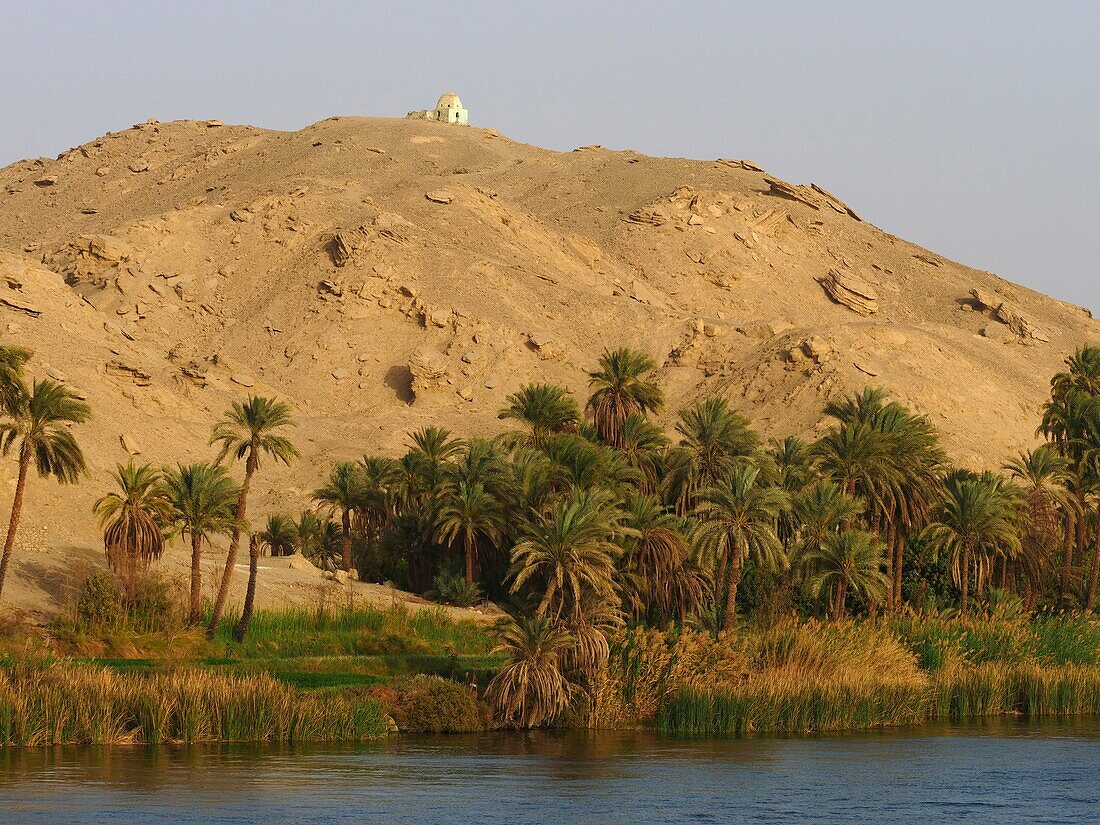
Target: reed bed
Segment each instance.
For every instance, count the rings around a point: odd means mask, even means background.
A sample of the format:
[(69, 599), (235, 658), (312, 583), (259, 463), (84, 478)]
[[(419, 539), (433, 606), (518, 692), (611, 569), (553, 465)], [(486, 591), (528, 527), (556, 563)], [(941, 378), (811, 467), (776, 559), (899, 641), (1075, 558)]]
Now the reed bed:
[(119, 673), (106, 669), (82, 666), (18, 664), (0, 672), (0, 745), (36, 746), (66, 744), (151, 744), (241, 741), (285, 743), (311, 741), (363, 740), (386, 734), (386, 715), (377, 700), (341, 693), (306, 693), (289, 687), (266, 675), (233, 676), (192, 669), (163, 673)]
[(743, 735), (769, 732), (792, 733), (868, 729), (919, 724), (934, 719), (965, 721), (1004, 715), (1039, 717), (1100, 714), (1100, 667), (1096, 667), (1097, 625), (1092, 620), (1021, 623), (975, 620), (952, 622), (911, 619), (891, 624), (784, 625), (745, 635), (738, 652), (752, 662), (739, 680), (720, 679), (716, 685), (678, 684), (668, 691), (653, 721), (664, 732), (704, 735)]

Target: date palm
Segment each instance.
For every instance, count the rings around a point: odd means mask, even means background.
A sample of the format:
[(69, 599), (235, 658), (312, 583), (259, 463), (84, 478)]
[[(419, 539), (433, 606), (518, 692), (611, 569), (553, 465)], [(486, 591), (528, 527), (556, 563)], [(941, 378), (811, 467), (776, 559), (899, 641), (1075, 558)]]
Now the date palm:
[(126, 583), (131, 583), (137, 572), (148, 568), (151, 561), (161, 558), (165, 541), (164, 530), (172, 521), (172, 506), (163, 485), (161, 471), (148, 464), (137, 466), (131, 461), (127, 464), (118, 464), (112, 475), (119, 489), (102, 496), (93, 506), (94, 513), (98, 516), (103, 533), (104, 548), (108, 564)]
[(436, 540), (451, 546), (458, 541), (462, 543), (465, 562), (465, 576), (467, 585), (475, 585), (478, 577), (478, 564), (477, 549), (479, 540), (498, 541), (505, 527), (505, 518), (499, 501), (480, 481), (458, 478), (442, 486), (436, 506)]
[(645, 493), (653, 493), (657, 491), (665, 470), (665, 457), (668, 441), (661, 428), (640, 414), (633, 414), (626, 418), (618, 430), (618, 452), (623, 458), (639, 475), (639, 488)]
[(849, 524), (865, 511), (865, 502), (847, 494), (839, 485), (830, 480), (818, 480), (794, 496), (792, 509), (797, 526), (797, 543), (792, 564), (797, 572), (800, 568), (800, 560), (805, 554), (818, 552), (829, 537), (840, 531), (845, 524)]
[(243, 403), (235, 402), (213, 429), (210, 444), (220, 446), (220, 451), (216, 463), (220, 464), (229, 457), (245, 461), (245, 471), (239, 494), (226, 561), (215, 600), (207, 635), (212, 638), (216, 630), (226, 603), (231, 579), (235, 566), (242, 528), (245, 523), (247, 498), (253, 477), (259, 468), (262, 457), (269, 457), (278, 462), (288, 465), (298, 454), (296, 447), (279, 432), (294, 425), (290, 407), (286, 403), (262, 396), (250, 396)]
[(341, 462), (336, 465), (325, 484), (313, 492), (312, 497), (322, 508), (334, 516), (339, 516), (341, 521), (341, 566), (344, 571), (351, 571), (352, 534), (352, 514), (363, 505), (365, 500), (365, 488), (362, 470), (362, 466), (354, 462)]
[(297, 533), (296, 526), (291, 518), (281, 514), (274, 514), (269, 516), (264, 528), (258, 535), (260, 542), (261, 554), (265, 549), (272, 557), (293, 555), (296, 550)]
[(558, 619), (567, 614), (576, 614), (589, 596), (609, 600), (615, 598), (614, 561), (621, 550), (615, 541), (624, 531), (622, 517), (605, 492), (577, 492), (559, 500), (546, 515), (536, 515), (512, 551), (511, 592), (518, 593), (528, 582), (536, 588), (536, 596), (541, 593), (535, 615)]
[(945, 459), (935, 429), (926, 417), (914, 414), (899, 403), (890, 401), (882, 389), (866, 388), (860, 393), (831, 402), (826, 407), (826, 413), (838, 419), (838, 424), (831, 427), (813, 447), (812, 453), (822, 471), (842, 485), (848, 495), (860, 497), (867, 502), (867, 526), (875, 535), (887, 537), (886, 573), (892, 584), (886, 599), (891, 606), (900, 600), (904, 548), (907, 537), (927, 524), (932, 503), (939, 497), (939, 481)]
[(702, 492), (695, 514), (701, 521), (697, 531), (697, 543), (703, 557), (710, 560), (715, 571), (716, 602), (725, 599), (723, 627), (730, 630), (734, 625), (736, 614), (736, 597), (745, 562), (752, 558), (761, 570), (784, 569), (787, 565), (787, 559), (776, 533), (776, 520), (790, 499), (785, 492), (775, 487), (758, 485), (759, 468), (744, 460), (715, 484)]
[(191, 544), (190, 604), (189, 619), (191, 624), (199, 623), (201, 608), (201, 564), (203, 547), (217, 535), (229, 534), (242, 527), (235, 515), (240, 495), (240, 487), (230, 476), (224, 466), (204, 463), (186, 464), (164, 472), (165, 493), (172, 506), (172, 524)]
[[(1077, 501), (1070, 488), (1073, 482), (1072, 466), (1070, 460), (1059, 453), (1053, 445), (1044, 445), (1038, 448), (1024, 452), (1006, 463), (1003, 468), (1022, 489), (1026, 500), (1024, 511), (1025, 515), (1022, 539), (1021, 571), (1027, 579), (1029, 592), (1028, 604), (1034, 606), (1034, 595), (1042, 583), (1044, 574), (1057, 566), (1049, 550), (1059, 542), (1060, 525), (1065, 514), (1076, 511)], [(998, 586), (1005, 587), (1009, 576), (1005, 574)], [(1094, 589), (1090, 583), (1090, 594)]]
[(654, 612), (664, 625), (674, 617), (674, 610), (679, 607), (682, 613), (692, 612), (701, 602), (704, 579), (691, 561), (684, 520), (667, 511), (654, 495), (635, 495), (626, 502), (624, 524), (633, 534), (624, 543), (624, 551), (619, 563), (619, 570), (625, 581), (626, 600), (643, 616), (647, 612)]
[[(813, 464), (808, 444), (797, 437), (791, 436), (780, 441), (772, 439), (769, 454), (775, 464), (777, 476), (776, 485), (785, 491), (792, 498), (804, 491), (813, 478)], [(793, 509), (788, 507), (781, 512), (777, 525), (777, 534), (788, 552), (797, 530), (797, 516)]]
[[(32, 462), (39, 477), (52, 477), (62, 484), (74, 483), (85, 471), (85, 458), (69, 427), (87, 421), (91, 415), (90, 408), (63, 384), (49, 379), (35, 380), (30, 388), (16, 378), (16, 385), (7, 389), (12, 395), (5, 402), (9, 419), (0, 424), (0, 448), (5, 456), (15, 449), (18, 462), (18, 473), (3, 552), (0, 562), (0, 593), (4, 584), (20, 519), (28, 474)], [(20, 356), (15, 356), (15, 361), (21, 364)]]
[(923, 535), (931, 548), (948, 554), (952, 565), (952, 575), (960, 591), (960, 613), (967, 615), (969, 608), (970, 585), (973, 580), (980, 589), (987, 579), (992, 559), (999, 554), (1012, 554), (1020, 550), (1020, 497), (1012, 492), (1002, 479), (991, 474), (977, 475), (963, 471), (952, 473), (945, 481), (943, 500), (934, 508), (933, 516), (935, 520), (924, 529)]
[(258, 572), (258, 560), (261, 552), (262, 542), (259, 534), (251, 533), (249, 543), (249, 573), (244, 601), (241, 614), (233, 630), (233, 640), (239, 644), (243, 642), (249, 629), (253, 613)]
[(542, 448), (550, 435), (557, 433), (572, 432), (576, 430), (580, 417), (580, 412), (574, 400), (564, 388), (548, 384), (529, 384), (507, 397), (508, 406), (498, 413), (498, 419), (518, 421), (526, 432), (519, 440), (533, 447)]
[(878, 605), (885, 599), (890, 583), (882, 570), (884, 547), (873, 533), (859, 530), (846, 530), (828, 534), (821, 543), (806, 549), (800, 556), (800, 565), (805, 576), (804, 587), (815, 599), (820, 599), (827, 593), (832, 603), (834, 619), (842, 619), (846, 614), (846, 604), (849, 593), (859, 595), (868, 604)]
[(554, 722), (567, 708), (574, 689), (563, 673), (562, 657), (574, 642), (569, 635), (546, 616), (532, 616), (506, 620), (496, 629), (500, 642), (494, 652), (506, 654), (506, 662), (487, 687), (486, 698), (504, 724), (521, 728), (531, 728)]
[(355, 530), (373, 542), (378, 540), (387, 520), (394, 515), (396, 502), (395, 487), (396, 481), (395, 462), (387, 457), (372, 455), (364, 455), (360, 462), (360, 472), (361, 492), (359, 505), (354, 514), (355, 522)]
[(24, 382), (24, 370), (26, 362), (33, 356), (31, 350), (15, 345), (0, 345), (0, 411), (11, 414), (17, 412), (19, 408), (19, 401), (25, 393)]
[(589, 386), (595, 389), (587, 402), (587, 409), (591, 411), (593, 423), (600, 439), (605, 443), (616, 447), (621, 446), (620, 429), (628, 417), (659, 411), (663, 404), (663, 394), (657, 385), (643, 377), (655, 369), (656, 365), (652, 358), (641, 352), (627, 348), (604, 351), (599, 360), (599, 369), (589, 373)]
[(713, 397), (681, 411), (676, 430), (680, 437), (679, 445), (669, 451), (666, 467), (666, 496), (680, 515), (686, 515), (694, 509), (701, 491), (714, 485), (733, 470), (745, 458), (754, 454), (760, 446), (760, 439), (751, 428), (748, 419), (732, 409), (723, 398)]

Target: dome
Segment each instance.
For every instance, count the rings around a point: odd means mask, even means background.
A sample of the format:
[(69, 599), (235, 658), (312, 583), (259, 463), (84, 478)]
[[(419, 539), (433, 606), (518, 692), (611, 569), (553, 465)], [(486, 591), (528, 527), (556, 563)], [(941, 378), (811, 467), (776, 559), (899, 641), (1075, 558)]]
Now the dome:
[(462, 108), (462, 104), (458, 96), (453, 92), (445, 92), (438, 100), (436, 109), (453, 108)]

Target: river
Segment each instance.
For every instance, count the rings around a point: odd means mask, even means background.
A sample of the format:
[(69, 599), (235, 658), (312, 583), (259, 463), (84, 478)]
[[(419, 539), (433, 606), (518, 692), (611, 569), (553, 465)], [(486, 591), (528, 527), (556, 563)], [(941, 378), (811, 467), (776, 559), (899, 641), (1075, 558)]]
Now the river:
[(877, 733), (784, 738), (712, 739), (665, 738), (649, 733), (504, 733), (448, 737), (401, 737), (366, 745), (278, 748), (245, 746), (56, 748), (0, 751), (0, 823), (263, 823), (519, 823), (697, 823), (742, 821), (758, 823), (832, 822), (903, 823), (1059, 823), (1100, 821), (1100, 719), (1037, 724), (1003, 720), (979, 726), (939, 726)]

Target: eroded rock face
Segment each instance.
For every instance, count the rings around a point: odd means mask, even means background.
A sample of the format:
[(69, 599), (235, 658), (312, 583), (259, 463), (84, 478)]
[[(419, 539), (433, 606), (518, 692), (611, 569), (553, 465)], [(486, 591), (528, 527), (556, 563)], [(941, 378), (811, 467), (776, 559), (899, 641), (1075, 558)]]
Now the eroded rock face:
[(441, 389), (449, 383), (449, 373), (446, 359), (441, 355), (430, 350), (422, 348), (413, 352), (408, 361), (408, 367), (412, 377), (411, 389), (415, 399), (426, 393)]
[(1024, 315), (998, 295), (974, 288), (969, 291), (975, 301), (990, 312), (991, 317), (1003, 323), (1014, 333), (1024, 339), (1042, 342), (1050, 342), (1049, 336)]
[(861, 315), (870, 315), (877, 312), (877, 293), (872, 285), (863, 278), (851, 272), (838, 269), (831, 269), (826, 277), (821, 280), (822, 286), (827, 295), (835, 302)]

